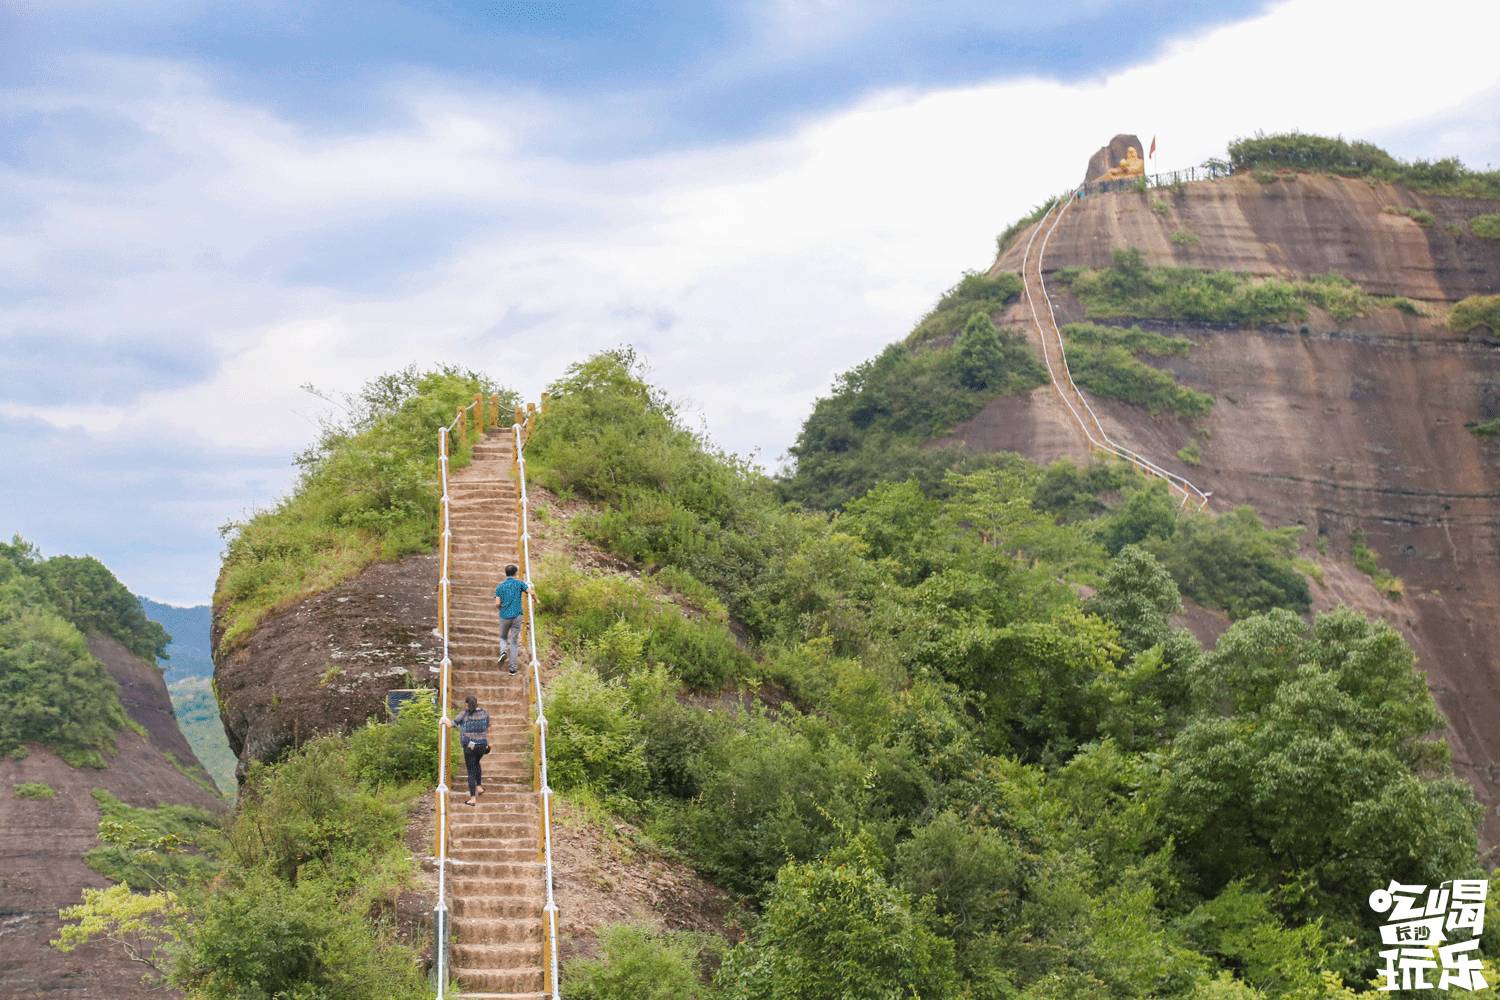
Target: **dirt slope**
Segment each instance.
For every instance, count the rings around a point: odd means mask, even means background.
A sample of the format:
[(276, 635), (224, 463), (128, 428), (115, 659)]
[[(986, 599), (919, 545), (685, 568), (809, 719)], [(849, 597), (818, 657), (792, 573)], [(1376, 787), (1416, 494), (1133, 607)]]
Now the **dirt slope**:
[[(1273, 524), (1305, 524), (1306, 555), (1325, 536), (1327, 575), (1314, 592), (1318, 608), (1345, 602), (1397, 624), (1413, 643), (1442, 711), (1458, 769), (1473, 785), (1488, 810), (1482, 834), (1491, 853), (1500, 842), (1500, 729), (1492, 722), (1500, 711), (1500, 441), (1471, 435), (1463, 423), (1500, 415), (1500, 336), (1452, 334), (1442, 322), (1449, 304), (1464, 296), (1500, 290), (1500, 244), (1450, 230), (1494, 203), (1424, 196), (1365, 180), (1304, 175), (1267, 184), (1242, 176), (1187, 185), (1186, 191), (1093, 195), (1072, 207), (1047, 245), (1046, 272), (1070, 266), (1106, 266), (1115, 247), (1139, 246), (1152, 264), (1223, 268), (1290, 277), (1338, 272), (1373, 292), (1419, 299), (1428, 315), (1415, 317), (1390, 309), (1343, 323), (1317, 313), (1304, 325), (1247, 330), (1171, 325), (1169, 331), (1195, 342), (1190, 355), (1165, 362), (1187, 386), (1215, 395), (1217, 403), (1199, 440), (1202, 466), (1190, 470), (1174, 456), (1195, 434), (1188, 423), (1095, 398), (1095, 407), (1112, 436), (1213, 492), (1217, 509), (1248, 502)], [(1078, 451), (1077, 435), (1049, 386), (1026, 397), (1000, 400), (951, 435), (983, 450), (1017, 450), (1043, 461)], [(1383, 565), (1406, 582), (1406, 598), (1388, 601), (1348, 562), (1352, 535), (1362, 531)], [(1060, 323), (1084, 318), (1079, 303), (1052, 281)], [(1384, 210), (1389, 206), (1421, 207), (1437, 217), (1432, 227)], [(1018, 271), (1027, 232), (994, 265)], [(1181, 227), (1199, 236), (1197, 245), (1174, 245), (1170, 235)], [(1018, 328), (1029, 328), (1025, 307), (1013, 307), (1005, 319)]]
[[(217, 810), (223, 803), (177, 727), (160, 670), (136, 657), (114, 639), (91, 635), (88, 645), (119, 685), (122, 702), (132, 718), (147, 731), (146, 739), (128, 729), (116, 735), (118, 751), (105, 770), (74, 769), (44, 747), (32, 745), (25, 760), (0, 759), (0, 998), (68, 998), (72, 1000), (115, 1000), (164, 995), (139, 985), (142, 971), (102, 944), (92, 944), (66, 956), (46, 944), (59, 931), (58, 908), (80, 902), (83, 887), (102, 887), (110, 883), (84, 865), (81, 856), (96, 845), (99, 811), (90, 791), (101, 787), (132, 806), (183, 803)], [(21, 782), (44, 782), (56, 791), (55, 799), (37, 801), (16, 799), (12, 789)]]

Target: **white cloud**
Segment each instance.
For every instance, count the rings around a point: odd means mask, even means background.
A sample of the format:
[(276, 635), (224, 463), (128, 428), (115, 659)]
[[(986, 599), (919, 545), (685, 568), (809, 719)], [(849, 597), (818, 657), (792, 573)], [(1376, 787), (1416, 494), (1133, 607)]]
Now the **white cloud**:
[[(667, 390), (696, 402), (721, 443), (775, 461), (830, 378), (900, 337), (961, 270), (988, 265), (995, 233), (1037, 201), (1079, 179), (1089, 153), (1119, 130), (1159, 136), (1163, 169), (1202, 161), (1238, 134), (1292, 128), (1373, 138), (1406, 155), (1459, 155), (1476, 164), (1499, 161), (1492, 99), (1500, 74), (1490, 48), (1500, 29), (1500, 9), (1487, 0), (1440, 0), (1395, 23), (1353, 0), (1309, 0), (1171, 44), (1151, 63), (1075, 85), (1028, 78), (925, 93), (891, 92), (768, 139), (644, 156), (575, 160), (539, 151), (582, 147), (599, 111), (522, 94), (477, 94), (426, 76), (391, 84), (399, 119), (358, 133), (320, 134), (224, 96), (188, 65), (113, 61), (89, 66), (89, 86), (5, 94), (15, 113), (86, 112), (127, 136), (76, 171), (0, 171), (0, 193), (30, 209), (0, 242), (10, 285), (31, 292), (0, 300), (0, 330), (45, 327), (97, 344), (114, 336), (211, 347), (218, 367), (203, 381), (66, 407), (5, 406), (0, 411), (138, 435), (198, 434), (229, 448), (297, 450), (310, 435), (304, 381), (339, 390), (404, 363), (452, 361), (483, 368), (532, 396), (581, 355), (627, 341), (642, 346)], [(392, 276), (360, 280), (357, 249), (395, 260)], [(337, 278), (320, 284), (295, 279), (289, 260)], [(1406, 148), (1403, 136), (1458, 142), (1458, 149)], [(89, 506), (79, 518), (107, 517)]]

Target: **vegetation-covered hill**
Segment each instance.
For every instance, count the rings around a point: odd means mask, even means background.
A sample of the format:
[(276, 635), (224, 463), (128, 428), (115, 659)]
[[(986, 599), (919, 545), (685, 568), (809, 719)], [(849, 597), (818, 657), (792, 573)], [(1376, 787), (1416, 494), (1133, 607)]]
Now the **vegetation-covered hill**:
[(101, 563), (90, 557), (59, 556), (44, 560), (34, 547), (18, 537), (8, 544), (0, 543), (0, 691), (0, 753), (24, 755), (26, 742), (45, 744), (74, 766), (104, 767), (106, 755), (114, 751), (114, 733), (132, 724), (119, 701), (118, 687), (88, 649), (85, 634), (93, 631), (116, 639), (137, 655), (152, 659), (164, 650), (168, 638), (159, 625), (146, 619), (134, 597)]
[(210, 678), (213, 671), (211, 632), (212, 612), (209, 606), (201, 605), (186, 607), (157, 602), (145, 597), (138, 597), (147, 618), (160, 624), (169, 636), (163, 666), (165, 678), (168, 684), (187, 678)]
[[(295, 460), (303, 473), (294, 491), (276, 507), (227, 528), (228, 546), (214, 597), (216, 642), (221, 652), (238, 645), (269, 612), (348, 579), (377, 560), (430, 551), (436, 529), (439, 492), (432, 472), (436, 428), (451, 422), (457, 409), (471, 403), (476, 393), (492, 394), (498, 390), (483, 376), (451, 366), (424, 372), (412, 367), (369, 382), (361, 392), (344, 400), (344, 417), (326, 424), (318, 441)], [(458, 446), (451, 457), (454, 469), (468, 463), (468, 449)], [(514, 394), (503, 393), (502, 406), (512, 406)]]
[[(631, 818), (749, 900), (757, 916), (738, 946), (626, 936), (609, 940), (605, 957), (569, 969), (569, 997), (651, 996), (651, 982), (670, 973), (680, 995), (727, 997), (1348, 997), (1371, 976), (1374, 947), (1364, 899), (1396, 873), (1420, 883), (1478, 871), (1472, 793), (1448, 773), (1437, 714), (1407, 647), (1390, 627), (1341, 610), (1307, 623), (1281, 609), (1272, 573), (1218, 573), (1219, 544), (1188, 538), (1186, 564), (1243, 601), (1242, 618), (1208, 651), (1167, 622), (1179, 603), (1172, 542), (1140, 534), (1154, 493), (1103, 470), (1038, 469), (1019, 460), (946, 476), (934, 488), (901, 478), (884, 481), (831, 517), (782, 506), (760, 474), (705, 447), (618, 354), (593, 358), (561, 381), (531, 452), (539, 480), (598, 505), (579, 530), (642, 568), (641, 580), (547, 565), (542, 606), (567, 664), (549, 696), (556, 783)], [(1179, 526), (1175, 534), (1244, 530), (1247, 513)], [(701, 956), (724, 954), (711, 982), (697, 975)], [(1100, 495), (1123, 490), (1131, 498), (1107, 514)]]
[(1367, 177), (1401, 184), (1413, 190), (1435, 194), (1500, 199), (1500, 170), (1478, 171), (1470, 169), (1454, 157), (1432, 161), (1402, 161), (1373, 143), (1294, 132), (1258, 135), (1235, 140), (1228, 147), (1229, 162), (1236, 171), (1267, 171), (1279, 169), (1329, 173), (1351, 177)]
[(4, 913), (5, 945), (0, 951), (0, 993), (25, 997), (106, 996), (124, 999), (146, 996), (132, 962), (95, 945), (72, 958), (46, 946), (59, 928), (58, 908), (77, 902), (81, 888), (99, 885), (102, 877), (88, 864), (109, 852), (115, 814), (103, 804), (191, 813), (212, 826), (221, 801), (178, 729), (155, 657), (167, 640), (159, 625), (146, 620), (137, 601), (106, 567), (93, 558), (44, 557), (20, 538), (0, 547), (0, 858), (0, 913)]

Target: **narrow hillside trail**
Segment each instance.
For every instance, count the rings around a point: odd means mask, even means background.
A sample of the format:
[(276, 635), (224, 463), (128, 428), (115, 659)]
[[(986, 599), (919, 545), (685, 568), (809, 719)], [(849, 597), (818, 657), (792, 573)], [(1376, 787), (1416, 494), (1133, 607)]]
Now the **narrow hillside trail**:
[(451, 477), (450, 654), (452, 661), (451, 713), (456, 717), (470, 694), (490, 713), (490, 753), (483, 758), (484, 791), (475, 807), (466, 806), (466, 781), (462, 755), (455, 755), (450, 782), (450, 878), (453, 976), (465, 991), (460, 996), (496, 1000), (535, 1000), (544, 994), (543, 913), (545, 897), (544, 865), (539, 860), (538, 805), (529, 750), (532, 731), (526, 669), (512, 675), (499, 665), (499, 624), (493, 596), (507, 564), (519, 564), (513, 436), (510, 428), (493, 430), (474, 446), (472, 463)]
[(1068, 365), (1064, 343), (1046, 287), (1043, 268), (1047, 243), (1074, 200), (1071, 195), (1065, 195), (1056, 201), (1033, 227), (1023, 250), (1022, 274), (1026, 304), (1036, 330), (1050, 381), (1090, 450), (1102, 452), (1128, 462), (1143, 474), (1163, 479), (1185, 504), (1207, 509), (1209, 495), (1180, 475), (1170, 472), (1146, 457), (1114, 441), (1105, 430), (1093, 408), (1074, 381)]
[(1050, 236), (1049, 222), (1054, 228), (1070, 199), (1062, 198), (1055, 202), (1033, 228), (1026, 244), (1022, 262), (1022, 273), (1026, 303), (1036, 329), (1044, 360), (1054, 388), (1072, 417), (1085, 444), (1092, 448), (1095, 441), (1104, 440), (1106, 434), (1070, 377), (1059, 377), (1059, 372), (1066, 372), (1061, 336), (1047, 298), (1041, 268), (1043, 254), (1040, 247), (1034, 246), (1037, 236), (1046, 231), (1043, 241)]

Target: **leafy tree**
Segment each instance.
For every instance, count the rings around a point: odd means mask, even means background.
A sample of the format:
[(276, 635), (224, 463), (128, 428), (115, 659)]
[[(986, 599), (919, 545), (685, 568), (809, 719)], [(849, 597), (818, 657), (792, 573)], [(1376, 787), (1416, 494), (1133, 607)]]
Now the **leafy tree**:
[(913, 899), (933, 898), (935, 913), (950, 936), (962, 946), (987, 933), (1004, 934), (1018, 919), (1021, 888), (1024, 882), (1022, 850), (995, 830), (967, 823), (952, 811), (944, 811), (898, 846), (896, 854), (896, 881)]
[(973, 314), (958, 337), (953, 360), (959, 383), (970, 389), (981, 390), (1006, 386), (1018, 373), (1030, 371), (1036, 363), (1022, 337), (1012, 332), (1000, 333), (986, 312), (980, 311)]
[(1237, 622), (1203, 661), (1195, 686), (1208, 710), (1186, 728), (1174, 743), (1167, 800), (1169, 818), (1183, 853), (1208, 892), (1217, 892), (1236, 878), (1250, 878), (1250, 886), (1296, 885), (1289, 911), (1302, 918), (1323, 917), (1331, 927), (1353, 926), (1371, 888), (1393, 877), (1408, 882), (1441, 881), (1473, 866), (1477, 810), (1468, 788), (1454, 778), (1432, 776), (1432, 764), (1443, 756), (1431, 737), (1437, 717), (1421, 679), (1411, 669), (1410, 650), (1386, 625), (1364, 622), (1345, 610), (1320, 617), (1311, 629), (1290, 613), (1279, 611)]
[(35, 569), (33, 550), (18, 539), (0, 552), (0, 753), (23, 754), (25, 742), (45, 743), (72, 766), (104, 767), (104, 754), (114, 752), (114, 733), (131, 724), (118, 698), (118, 686), (91, 653), (77, 628), (53, 610), (47, 591)]
[(893, 886), (868, 861), (857, 859), (788, 864), (778, 875), (765, 912), (750, 940), (729, 952), (717, 981), (726, 1000), (882, 1000), (940, 998), (957, 995), (959, 984), (952, 944), (928, 927), (929, 915)]
[(1101, 494), (1117, 491), (1124, 485), (1124, 475), (1117, 466), (1106, 463), (1093, 463), (1081, 468), (1069, 460), (1059, 459), (1046, 468), (1037, 484), (1033, 503), (1039, 509), (1052, 514), (1064, 523), (1088, 520), (1104, 512), (1108, 508), (1101, 498)]
[(1171, 538), (1152, 540), (1145, 546), (1165, 564), (1184, 593), (1205, 605), (1223, 608), (1236, 618), (1280, 607), (1306, 612), (1311, 600), (1306, 581), (1292, 563), (1300, 527), (1267, 530), (1251, 507), (1240, 507), (1214, 518), (1197, 515), (1183, 517)]
[(165, 656), (170, 637), (161, 625), (148, 619), (138, 600), (103, 564), (93, 557), (54, 556), (39, 565), (40, 575), (55, 608), (84, 634), (96, 631), (116, 638), (137, 656), (152, 664)]
[(1124, 503), (1110, 515), (1102, 520), (1097, 530), (1101, 542), (1112, 555), (1128, 545), (1145, 542), (1149, 539), (1168, 539), (1176, 532), (1179, 504), (1173, 500), (1168, 486), (1159, 480), (1153, 480), (1129, 492)]
[(1140, 546), (1129, 545), (1119, 551), (1107, 569), (1103, 579), (1087, 606), (1088, 610), (1113, 623), (1126, 650), (1135, 654), (1165, 642), (1171, 633), (1170, 616), (1181, 611), (1182, 605), (1177, 586), (1161, 562)]

